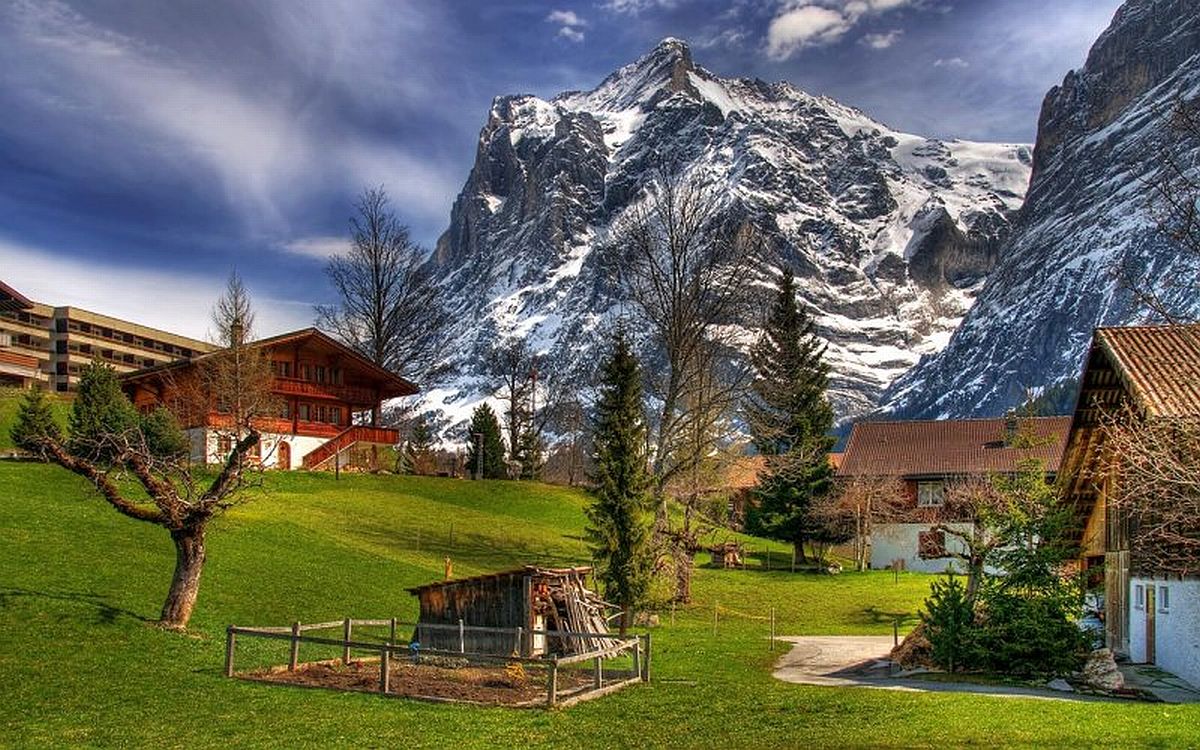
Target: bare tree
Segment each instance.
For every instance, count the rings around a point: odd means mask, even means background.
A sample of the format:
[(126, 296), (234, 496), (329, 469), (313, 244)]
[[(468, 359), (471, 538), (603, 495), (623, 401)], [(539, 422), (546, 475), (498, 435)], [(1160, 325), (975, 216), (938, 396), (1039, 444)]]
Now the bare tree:
[[(740, 324), (749, 318), (750, 291), (756, 261), (763, 253), (763, 239), (749, 223), (733, 223), (722, 212), (723, 203), (715, 187), (661, 169), (645, 200), (625, 214), (614, 229), (612, 241), (621, 251), (621, 275), (630, 294), (636, 314), (649, 334), (650, 348), (662, 361), (649, 369), (650, 392), (657, 405), (651, 440), (657, 523), (661, 526), (667, 521), (665, 487), (678, 473), (685, 473), (711, 449), (718, 434), (710, 429), (720, 417), (735, 408), (748, 380), (748, 369), (731, 364)], [(700, 446), (686, 436), (708, 434)]]
[[(317, 306), (317, 325), (328, 330), (348, 345), (381, 367), (418, 382), (428, 382), (444, 371), (445, 329), (449, 319), (425, 253), (410, 237), (409, 230), (391, 211), (386, 191), (380, 187), (365, 190), (356, 204), (357, 215), (350, 220), (352, 242), (348, 251), (330, 259), (325, 271), (338, 296), (336, 304)], [(374, 413), (373, 422), (378, 423), (379, 413)]]
[(521, 444), (528, 431), (533, 428), (533, 415), (538, 359), (530, 350), (526, 339), (512, 336), (500, 342), (489, 354), (485, 362), (486, 371), (500, 382), (498, 398), (506, 404), (504, 415), (510, 462), (517, 462)]
[[(244, 344), (253, 317), (245, 291), (235, 274), (214, 313), (214, 319), (230, 346), (207, 357), (207, 368), (201, 378), (204, 387), (193, 392), (201, 401), (187, 406), (191, 413), (208, 413), (210, 404), (227, 405), (226, 420), (238, 435), (215, 476), (196, 471), (186, 455), (166, 454), (153, 450), (144, 431), (136, 426), (99, 432), (89, 438), (94, 444), (87, 450), (70, 452), (54, 424), (36, 405), (24, 410), (13, 433), (22, 447), (87, 479), (101, 498), (121, 514), (132, 519), (161, 526), (168, 531), (176, 551), (174, 573), (160, 616), (160, 625), (174, 629), (185, 629), (192, 614), (206, 557), (206, 535), (210, 519), (248, 498), (246, 491), (257, 463), (250, 459), (261, 438), (255, 422), (271, 399), (256, 390), (262, 383), (250, 371), (256, 358)], [(129, 476), (136, 480), (136, 489), (124, 480)], [(103, 463), (84, 456), (105, 456)]]
[(1128, 519), (1134, 568), (1151, 574), (1188, 576), (1200, 573), (1200, 416), (1143, 418), (1130, 408), (1103, 416), (1104, 450), (1100, 475), (1115, 477), (1120, 490), (1109, 495), (1113, 508)]
[(862, 571), (869, 568), (869, 543), (877, 524), (896, 522), (905, 518), (910, 513), (909, 502), (903, 481), (894, 476), (877, 475), (873, 476), (857, 476), (840, 483), (836, 490), (819, 509), (818, 514), (825, 522), (853, 529), (853, 546), (856, 569)]

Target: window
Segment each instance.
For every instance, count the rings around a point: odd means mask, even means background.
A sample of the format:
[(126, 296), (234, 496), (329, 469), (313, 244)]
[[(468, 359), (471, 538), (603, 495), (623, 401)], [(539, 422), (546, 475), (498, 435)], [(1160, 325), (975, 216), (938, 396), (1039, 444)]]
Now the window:
[(302, 403), (298, 405), (299, 419), (302, 421), (310, 421), (310, 405), (306, 403)]
[(1145, 588), (1141, 585), (1134, 585), (1134, 608), (1138, 610), (1143, 610), (1145, 606)]
[(340, 407), (329, 407), (329, 423), (332, 424), (337, 425), (341, 423), (341, 411)]
[(918, 507), (938, 507), (943, 505), (944, 501), (944, 487), (942, 481), (930, 481), (928, 482), (918, 482), (917, 491)]
[(1157, 604), (1159, 613), (1168, 613), (1170, 604), (1169, 597), (1169, 588), (1166, 586), (1160, 586), (1158, 590)]
[(321, 422), (326, 422), (326, 407), (322, 405), (316, 407), (316, 421)]
[(315, 366), (315, 378), (318, 383), (326, 383), (326, 368), (323, 366)]
[(226, 435), (219, 435), (217, 438), (217, 454), (223, 458), (229, 455), (232, 451), (232, 440), (230, 436)]

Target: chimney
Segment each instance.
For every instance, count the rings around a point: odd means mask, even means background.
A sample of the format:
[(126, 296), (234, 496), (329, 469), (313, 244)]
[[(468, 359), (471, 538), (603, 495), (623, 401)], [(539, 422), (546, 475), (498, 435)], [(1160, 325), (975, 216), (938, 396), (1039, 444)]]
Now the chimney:
[(1010, 447), (1015, 443), (1019, 430), (1019, 422), (1015, 410), (1009, 410), (1006, 414), (1004, 420), (1004, 442), (1005, 446)]

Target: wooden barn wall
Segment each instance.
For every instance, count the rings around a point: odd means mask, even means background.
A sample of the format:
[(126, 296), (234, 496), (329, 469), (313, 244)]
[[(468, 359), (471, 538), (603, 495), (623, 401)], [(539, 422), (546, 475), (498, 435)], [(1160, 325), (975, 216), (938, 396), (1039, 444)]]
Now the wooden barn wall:
[[(524, 585), (525, 575), (514, 575), (481, 581), (469, 581), (426, 589), (418, 593), (420, 608), (419, 623), (458, 625), (460, 618), (465, 625), (498, 628), (528, 628), (528, 608), (525, 601)], [(467, 630), (465, 634), (466, 651), (493, 654), (509, 654), (518, 649), (515, 633), (480, 633)], [(418, 627), (417, 639), (424, 648), (459, 650), (459, 631), (450, 629), (422, 630)]]

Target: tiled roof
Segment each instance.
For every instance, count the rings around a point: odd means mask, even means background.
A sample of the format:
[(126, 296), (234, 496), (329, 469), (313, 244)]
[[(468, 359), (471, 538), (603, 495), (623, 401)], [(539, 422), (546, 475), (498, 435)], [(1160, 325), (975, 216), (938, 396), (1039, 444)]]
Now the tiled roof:
[(854, 425), (838, 470), (839, 476), (928, 476), (982, 474), (1015, 471), (1022, 459), (1029, 457), (1040, 459), (1051, 470), (1059, 465), (1071, 422), (1071, 416), (1023, 418), (1018, 420), (1018, 432), (1034, 437), (1033, 446), (1028, 448), (1005, 445), (1006, 423), (1005, 418), (960, 420), (861, 422)]
[(1200, 325), (1183, 326), (1147, 326), (1100, 328), (1095, 331), (1095, 344), (1104, 348), (1133, 397), (1149, 416), (1200, 416)]

